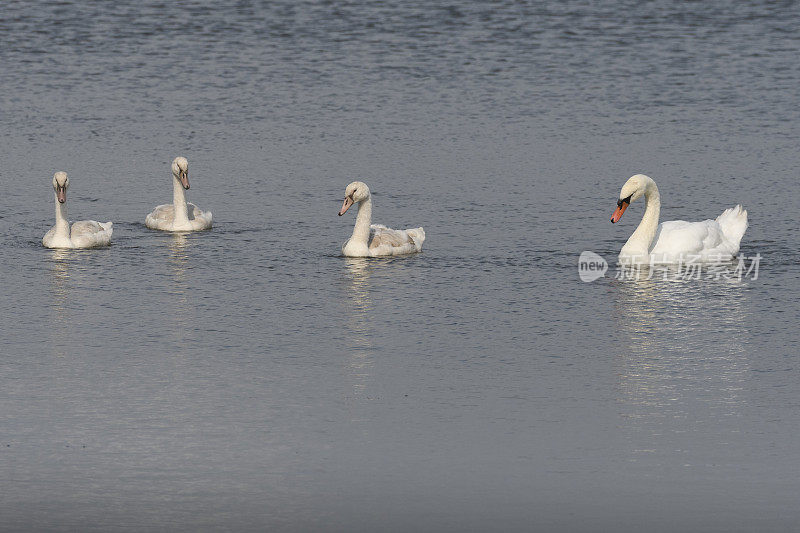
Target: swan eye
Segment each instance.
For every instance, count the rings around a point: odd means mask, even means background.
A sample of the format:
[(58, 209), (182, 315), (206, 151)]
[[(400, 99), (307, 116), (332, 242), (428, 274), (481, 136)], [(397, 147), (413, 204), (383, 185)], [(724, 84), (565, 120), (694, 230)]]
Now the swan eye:
[(627, 197), (623, 199), (619, 199), (617, 202), (617, 206), (620, 207), (621, 207), (623, 203), (625, 203), (630, 204), (631, 202), (632, 194)]

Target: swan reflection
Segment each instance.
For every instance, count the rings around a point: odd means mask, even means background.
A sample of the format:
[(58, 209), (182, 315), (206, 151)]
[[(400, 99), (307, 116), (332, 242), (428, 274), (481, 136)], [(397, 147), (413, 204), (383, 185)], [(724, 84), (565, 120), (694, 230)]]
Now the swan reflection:
[(622, 416), (629, 421), (629, 427), (656, 434), (667, 429), (670, 419), (689, 419), (705, 423), (740, 414), (745, 401), (742, 393), (750, 367), (745, 347), (748, 316), (746, 284), (733, 281), (666, 281), (656, 278), (615, 282), (615, 315), (618, 325), (620, 351), (616, 358)]
[(348, 328), (350, 332), (350, 337), (355, 347), (359, 348), (372, 346), (371, 340), (369, 336), (369, 319), (372, 308), (370, 296), (370, 273), (368, 260), (364, 258), (346, 258), (346, 265), (349, 276), (349, 289)]
[(186, 340), (189, 328), (194, 322), (191, 314), (190, 295), (190, 289), (187, 277), (187, 269), (190, 259), (190, 251), (192, 244), (185, 233), (172, 233), (169, 245), (169, 264), (172, 277), (169, 291), (171, 306), (170, 318), (175, 322), (172, 330), (174, 339), (178, 344)]
[(374, 361), (371, 356), (373, 344), (371, 333), (372, 329), (371, 320), (373, 309), (370, 293), (372, 287), (370, 278), (372, 266), (367, 258), (346, 258), (347, 297), (344, 299), (347, 306), (347, 319), (346, 328), (348, 332), (347, 338), (350, 343), (348, 347), (350, 355), (348, 361), (349, 372), (354, 377), (353, 390), (355, 395), (363, 394), (374, 365)]
[(53, 305), (57, 318), (61, 318), (63, 313), (65, 313), (65, 307), (69, 294), (69, 285), (70, 277), (68, 261), (70, 251), (63, 249), (55, 249), (50, 252), (52, 269), (52, 275), (51, 279), (54, 297)]
[(68, 303), (70, 299), (71, 287), (70, 266), (69, 262), (71, 251), (67, 249), (53, 249), (49, 254), (51, 258), (51, 285), (53, 297), (52, 304), (54, 326), (49, 330), (54, 334), (51, 341), (54, 355), (61, 357), (66, 355), (64, 347), (68, 334), (67, 326), (69, 322), (68, 311)]

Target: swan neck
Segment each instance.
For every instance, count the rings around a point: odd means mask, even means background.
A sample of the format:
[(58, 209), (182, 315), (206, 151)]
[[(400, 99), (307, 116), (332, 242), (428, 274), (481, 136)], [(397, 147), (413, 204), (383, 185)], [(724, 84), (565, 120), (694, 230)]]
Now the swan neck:
[(56, 236), (69, 238), (69, 224), (67, 214), (66, 202), (62, 203), (58, 201), (58, 197), (55, 193), (55, 220)]
[(188, 222), (188, 218), (187, 203), (185, 197), (185, 191), (179, 180), (173, 175), (173, 184), (174, 188), (173, 193), (174, 219), (174, 223)]
[(644, 196), (645, 200), (645, 211), (640, 223), (634, 232), (628, 240), (625, 246), (629, 255), (648, 255), (653, 240), (657, 231), (660, 214), (660, 195), (655, 183), (651, 183), (645, 190)]
[(371, 214), (372, 206), (371, 197), (368, 198), (358, 203), (358, 211), (355, 225), (351, 240), (358, 242), (368, 243), (371, 219)]

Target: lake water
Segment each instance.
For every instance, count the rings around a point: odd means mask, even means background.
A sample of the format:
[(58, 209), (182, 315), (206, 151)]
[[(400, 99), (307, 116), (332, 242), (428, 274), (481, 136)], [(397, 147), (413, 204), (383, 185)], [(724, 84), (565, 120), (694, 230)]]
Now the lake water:
[[(0, 226), (2, 289), (0, 304), (0, 529), (56, 531), (787, 531), (800, 529), (800, 413), (798, 220), (800, 108), (800, 11), (795, 4), (622, 2), (603, 7), (591, 2), (304, 2), (5, 2), (0, 13)], [(662, 191), (662, 219), (703, 220), (741, 202), (751, 215), (741, 252), (761, 257), (758, 279), (614, 279), (615, 267), (591, 284), (578, 279), (577, 256), (588, 249), (612, 262), (644, 211), (636, 202), (618, 225), (608, 222), (623, 182), (638, 171), (654, 177)], [(356, 179), (369, 183), (374, 195), (373, 221), (395, 227), (425, 226), (424, 253), (381, 261), (341, 258), (355, 216), (336, 217), (347, 183)], [(40, 240), (53, 221), (52, 175), (58, 169), (70, 173), (69, 216), (115, 222), (112, 247), (86, 251), (47, 251)], [(178, 154), (189, 158), (192, 202), (214, 213), (214, 230), (184, 236), (149, 231), (143, 224), (146, 213), (171, 199), (169, 162)]]

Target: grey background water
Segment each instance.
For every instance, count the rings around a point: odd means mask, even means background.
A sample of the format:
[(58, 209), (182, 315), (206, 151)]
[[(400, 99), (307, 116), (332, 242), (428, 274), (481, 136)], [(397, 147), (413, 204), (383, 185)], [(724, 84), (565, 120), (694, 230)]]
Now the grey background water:
[[(2, 287), (0, 352), (0, 528), (8, 530), (345, 530), (786, 531), (800, 528), (798, 309), (798, 130), (800, 123), (800, 10), (795, 3), (623, 2), (598, 7), (594, 2), (263, 2), (169, 3), (143, 2), (4, 2), (0, 14), (0, 224)], [(751, 213), (741, 252), (762, 257), (758, 280), (673, 282), (577, 279), (577, 254), (590, 249), (611, 260), (637, 223), (644, 206), (634, 204), (618, 226), (608, 222), (623, 180), (640, 171), (655, 177), (663, 195), (662, 219), (704, 220), (739, 202)], [(366, 180), (375, 194), (374, 220), (394, 227), (425, 226), (428, 236), (422, 255), (387, 260), (353, 260), (338, 256), (354, 217), (336, 217), (346, 183)], [(70, 172), (70, 217), (115, 221), (114, 246), (103, 250), (55, 252), (41, 248), (40, 239), (52, 222), (52, 173)], [(182, 237), (148, 231), (142, 221), (153, 206), (171, 201), (169, 162), (179, 154), (190, 159), (190, 200), (214, 213), (214, 230)]]

